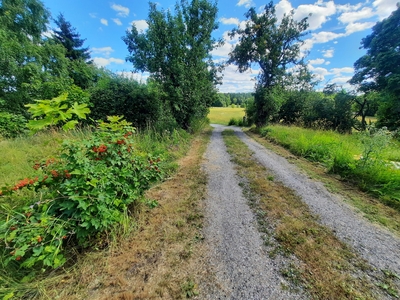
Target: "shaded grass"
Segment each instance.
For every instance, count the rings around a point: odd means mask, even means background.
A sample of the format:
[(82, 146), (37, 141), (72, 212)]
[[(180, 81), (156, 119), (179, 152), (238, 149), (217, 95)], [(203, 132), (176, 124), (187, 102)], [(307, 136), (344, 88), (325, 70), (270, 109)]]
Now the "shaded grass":
[[(367, 191), (379, 197), (382, 202), (400, 211), (400, 170), (395, 168), (391, 165), (391, 161), (400, 161), (400, 144), (394, 140), (387, 144), (379, 141), (379, 136), (369, 136), (364, 133), (359, 133), (351, 135), (342, 135), (335, 132), (307, 129), (296, 127), (290, 127), (278, 125), (261, 128), (260, 134), (268, 139), (281, 145), (288, 149), (294, 154), (304, 157), (312, 161), (321, 162), (326, 167), (328, 171), (340, 175), (343, 179), (348, 180), (359, 186), (362, 191)], [(370, 157), (366, 157), (366, 153), (370, 153)]]
[[(315, 216), (311, 214), (308, 208), (294, 192), (281, 184), (271, 180), (272, 176), (268, 171), (252, 158), (252, 153), (243, 142), (235, 136), (232, 131), (224, 131), (223, 136), (229, 152), (236, 163), (239, 175), (245, 178), (249, 183), (249, 194), (254, 198), (258, 199), (259, 207), (264, 211), (267, 222), (274, 224), (275, 233), (271, 233), (280, 244), (283, 250), (293, 254), (303, 263), (299, 270), (301, 281), (315, 299), (377, 299), (380, 292), (363, 271), (370, 268), (344, 244), (335, 237), (331, 230), (319, 224)], [(283, 273), (288, 273), (284, 269)]]
[(201, 267), (198, 264), (198, 257), (201, 256), (202, 240), (201, 230), (203, 221), (201, 202), (205, 195), (207, 181), (205, 175), (199, 166), (210, 135), (210, 130), (198, 136), (183, 148), (190, 152), (182, 158), (183, 153), (182, 149), (176, 152), (180, 153), (177, 171), (166, 181), (150, 189), (146, 194), (146, 198), (155, 201), (159, 204), (156, 208), (151, 209), (144, 204), (137, 208), (127, 219), (125, 223), (117, 227), (108, 237), (110, 241), (107, 248), (99, 251), (92, 251), (78, 257), (78, 262), (64, 273), (45, 281), (41, 288), (40, 299), (140, 299), (184, 299), (191, 295), (197, 294)]
[(210, 107), (210, 112), (208, 116), (209, 119), (211, 124), (215, 124), (228, 125), (230, 120), (233, 119), (238, 120), (238, 119), (242, 120), (245, 115), (245, 111), (244, 108), (219, 107)]

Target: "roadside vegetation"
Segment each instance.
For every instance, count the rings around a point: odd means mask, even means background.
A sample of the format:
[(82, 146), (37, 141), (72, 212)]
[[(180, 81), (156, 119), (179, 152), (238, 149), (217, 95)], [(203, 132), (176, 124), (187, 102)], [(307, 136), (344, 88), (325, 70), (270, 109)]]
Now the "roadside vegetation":
[(315, 216), (311, 214), (308, 208), (294, 192), (273, 179), (273, 174), (269, 174), (267, 170), (252, 158), (252, 153), (243, 142), (236, 137), (233, 131), (224, 131), (223, 136), (229, 152), (237, 166), (238, 173), (243, 179), (243, 187), (258, 220), (259, 228), (263, 235), (266, 246), (274, 245), (269, 255), (273, 257), (276, 253), (287, 254), (294, 254), (301, 262), (281, 271), (282, 275), (296, 284), (301, 285), (316, 299), (378, 299), (381, 292), (377, 288), (377, 284), (388, 287), (382, 291), (393, 296), (397, 296), (396, 287), (393, 282), (382, 274), (373, 273), (371, 268), (360, 258), (348, 248), (348, 246), (337, 239), (331, 230), (321, 225)]
[(319, 162), (323, 164), (328, 172), (340, 175), (342, 180), (349, 181), (358, 186), (361, 190), (371, 193), (380, 199), (383, 203), (400, 211), (400, 153), (399, 142), (393, 138), (393, 134), (387, 130), (383, 129), (372, 129), (368, 131), (345, 135), (329, 131), (314, 130), (287, 126), (275, 125), (271, 126), (260, 128), (260, 135), (289, 149), (293, 154), (304, 157), (312, 161)]

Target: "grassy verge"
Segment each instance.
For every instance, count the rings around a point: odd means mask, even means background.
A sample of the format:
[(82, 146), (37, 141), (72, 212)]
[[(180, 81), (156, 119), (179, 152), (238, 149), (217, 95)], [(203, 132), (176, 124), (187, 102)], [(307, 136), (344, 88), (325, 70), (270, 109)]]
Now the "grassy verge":
[(282, 274), (292, 279), (298, 278), (308, 290), (314, 299), (374, 299), (379, 298), (380, 292), (364, 271), (370, 271), (365, 262), (352, 253), (348, 247), (337, 239), (331, 230), (319, 224), (317, 220), (294, 192), (284, 186), (280, 183), (273, 180), (274, 176), (252, 158), (252, 152), (230, 131), (225, 131), (223, 134), (228, 150), (237, 166), (239, 175), (248, 182), (247, 195), (258, 210), (264, 213), (257, 213), (259, 224), (268, 223), (274, 227), (274, 234), (271, 230), (268, 234), (278, 241), (280, 245), (277, 250), (294, 254), (302, 263), (298, 269), (282, 270)]
[(249, 131), (245, 132), (265, 147), (283, 156), (296, 165), (310, 176), (324, 183), (324, 184), (330, 191), (341, 194), (346, 201), (361, 212), (364, 216), (366, 218), (373, 222), (376, 222), (384, 226), (396, 234), (400, 236), (400, 215), (399, 211), (386, 205), (373, 196), (361, 191), (352, 184), (342, 180), (333, 174), (327, 172), (326, 166), (323, 165), (318, 162), (311, 162), (305, 158), (293, 156), (291, 152), (277, 144), (269, 141), (257, 134)]
[[(42, 283), (40, 299), (153, 299), (157, 298), (168, 299), (182, 299), (196, 295), (199, 272), (198, 258), (200, 254), (202, 246), (200, 242), (202, 238), (200, 231), (202, 224), (201, 200), (203, 200), (207, 181), (204, 174), (200, 168), (200, 163), (209, 138), (209, 132), (205, 132), (194, 139), (190, 145), (190, 151), (178, 161), (178, 171), (164, 182), (151, 188), (146, 195), (149, 203), (143, 205), (108, 237), (110, 246), (102, 250), (87, 253), (78, 257), (78, 261), (74, 267), (68, 269), (62, 274), (48, 279)], [(151, 209), (153, 203), (158, 203), (157, 207)]]
[(219, 107), (212, 107), (208, 116), (209, 120), (210, 118), (210, 123), (215, 124), (228, 125), (230, 120), (233, 119), (238, 120), (242, 120), (245, 114), (244, 108)]
[[(64, 266), (53, 271), (30, 270), (18, 267), (17, 263), (10, 262), (6, 267), (3, 263), (9, 257), (10, 253), (4, 245), (0, 245), (0, 298), (6, 297), (37, 297), (41, 295), (46, 299), (49, 290), (47, 286), (51, 285), (61, 277), (70, 272), (70, 267), (76, 264), (80, 265), (85, 259), (85, 254), (96, 256), (96, 250), (107, 248), (111, 245), (117, 245), (119, 239), (137, 228), (139, 220), (144, 218), (149, 209), (158, 205), (157, 199), (146, 198), (141, 203), (136, 203), (132, 209), (125, 212), (123, 221), (112, 230), (91, 237), (92, 241), (96, 239), (96, 244), (92, 243), (90, 248), (75, 247), (69, 243), (65, 253), (69, 260)], [(32, 165), (37, 161), (59, 155), (59, 144), (64, 139), (80, 139), (91, 134), (91, 132), (81, 131), (66, 135), (58, 132), (51, 132), (27, 138), (3, 141), (0, 145), (0, 151), (8, 155), (1, 156), (4, 160), (3, 168), (14, 165), (14, 168), (9, 167), (9, 183), (12, 184), (18, 179), (31, 176)], [(134, 138), (136, 151), (144, 153), (148, 152), (164, 157), (160, 167), (170, 177), (178, 168), (177, 159), (183, 156), (189, 148), (189, 142), (192, 138), (185, 131), (177, 131), (167, 136), (163, 136), (150, 132), (135, 134)], [(15, 209), (30, 203), (31, 199), (38, 196), (29, 194), (35, 192), (22, 190), (12, 196), (0, 198), (4, 207), (11, 207)], [(0, 221), (4, 222), (5, 215), (3, 211), (0, 215)], [(18, 150), (16, 154), (14, 150)]]
[(340, 175), (342, 179), (353, 183), (359, 187), (362, 191), (366, 191), (378, 197), (383, 203), (400, 211), (400, 169), (393, 165), (400, 161), (400, 152), (399, 143), (391, 139), (389, 134), (382, 130), (373, 134), (367, 133), (359, 133), (351, 135), (341, 135), (334, 132), (313, 130), (295, 127), (290, 127), (275, 125), (262, 128), (260, 131), (261, 135), (272, 141), (281, 145), (290, 150), (293, 154), (301, 156), (313, 161), (320, 162), (327, 168), (328, 172)]

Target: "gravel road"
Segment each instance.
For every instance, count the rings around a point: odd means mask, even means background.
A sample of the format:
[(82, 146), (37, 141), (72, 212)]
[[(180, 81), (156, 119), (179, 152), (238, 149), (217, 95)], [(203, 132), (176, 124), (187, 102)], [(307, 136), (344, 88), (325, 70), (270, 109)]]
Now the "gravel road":
[(205, 221), (204, 237), (209, 249), (209, 262), (213, 267), (217, 281), (203, 288), (202, 299), (245, 299), (305, 299), (302, 295), (292, 293), (281, 288), (281, 283), (287, 284), (280, 274), (278, 261), (270, 259), (263, 245), (260, 234), (257, 229), (255, 217), (250, 209), (239, 185), (239, 181), (221, 135), (224, 128), (219, 126), (214, 129), (209, 146), (205, 154), (205, 162), (204, 167), (208, 175), (208, 194)]
[(263, 248), (260, 234), (256, 228), (256, 221), (243, 196), (233, 165), (227, 152), (221, 135), (222, 131), (229, 128), (234, 130), (239, 138), (254, 152), (254, 158), (273, 173), (275, 178), (296, 192), (309, 207), (312, 212), (320, 217), (320, 222), (333, 229), (334, 233), (377, 269), (389, 269), (400, 275), (400, 240), (385, 229), (372, 224), (362, 218), (347, 204), (338, 196), (327, 191), (323, 184), (310, 179), (284, 158), (267, 149), (243, 133), (240, 128), (212, 125), (215, 127), (206, 153), (204, 167), (209, 177), (205, 227), (204, 232), (205, 240), (210, 252), (209, 261), (214, 267), (217, 282), (208, 287), (208, 299), (305, 299), (304, 295), (291, 294), (287, 291), (280, 288), (284, 280), (281, 276), (275, 260), (271, 260)]

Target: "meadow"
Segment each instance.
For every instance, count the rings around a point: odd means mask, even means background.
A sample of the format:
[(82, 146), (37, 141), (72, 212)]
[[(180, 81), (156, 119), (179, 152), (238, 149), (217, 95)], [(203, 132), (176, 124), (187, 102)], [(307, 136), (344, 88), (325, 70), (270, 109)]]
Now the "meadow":
[(245, 115), (245, 109), (243, 108), (221, 107), (211, 107), (208, 116), (209, 119), (211, 124), (213, 124), (228, 125), (231, 119), (238, 119), (242, 120)]

